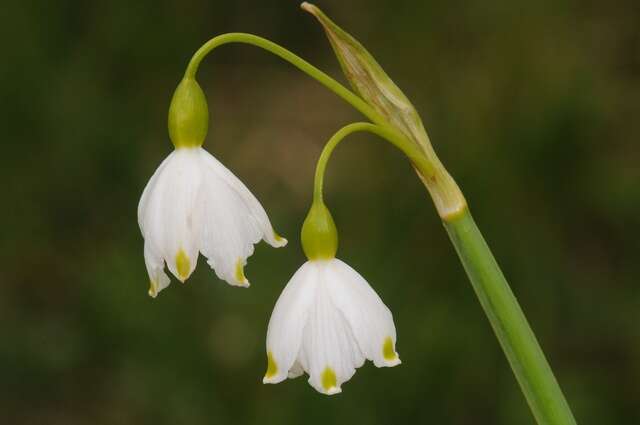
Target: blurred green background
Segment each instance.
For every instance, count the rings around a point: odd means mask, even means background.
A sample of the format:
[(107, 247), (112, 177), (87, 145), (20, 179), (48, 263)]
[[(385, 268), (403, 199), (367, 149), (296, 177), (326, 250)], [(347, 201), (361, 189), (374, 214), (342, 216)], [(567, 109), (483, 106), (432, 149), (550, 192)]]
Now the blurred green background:
[[(320, 27), (293, 2), (139, 1), (7, 1), (3, 2), (4, 30), (0, 82), (3, 149), (0, 177), (3, 183), (0, 285), (0, 416), (5, 424), (454, 424), (534, 424), (531, 415), (422, 185), (399, 152), (371, 136), (359, 134), (338, 149), (327, 174), (326, 195), (341, 234), (340, 256), (366, 277), (394, 313), (402, 366), (380, 370), (367, 363), (333, 398), (317, 394), (303, 378), (268, 387), (260, 382), (265, 369), (264, 341), (269, 314), (282, 288), (303, 260), (298, 233), (310, 201), (313, 167), (323, 144), (338, 127), (362, 118), (319, 84), (272, 56), (249, 46), (223, 46), (205, 61), (198, 75), (210, 103), (211, 127), (205, 147), (236, 173), (263, 203), (275, 226), (291, 243), (280, 251), (260, 244), (245, 271), (254, 285), (246, 291), (219, 282), (203, 260), (185, 286), (175, 282), (156, 299), (150, 299), (135, 208), (148, 178), (171, 149), (166, 130), (167, 105), (191, 54), (208, 38), (229, 31), (253, 32), (279, 42), (342, 80), (340, 70)], [(318, 2), (329, 15), (364, 43), (419, 109), (437, 151), (463, 189), (477, 221), (511, 283), (581, 424), (640, 424), (640, 215), (640, 13), (637, 2), (554, 1), (512, 2), (497, 0), (448, 1), (356, 0)]]

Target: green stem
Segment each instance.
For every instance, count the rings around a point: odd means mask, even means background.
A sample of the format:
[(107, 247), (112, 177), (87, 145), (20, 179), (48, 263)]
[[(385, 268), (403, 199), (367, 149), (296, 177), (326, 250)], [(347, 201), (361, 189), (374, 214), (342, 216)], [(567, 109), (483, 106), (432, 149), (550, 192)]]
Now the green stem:
[(482, 306), (490, 322), (535, 417), (539, 425), (575, 425), (576, 422), (539, 344), (506, 280), (469, 211), (465, 208), (461, 213), (444, 219), (444, 224)]
[(378, 124), (382, 124), (386, 123), (383, 117), (358, 96), (327, 74), (285, 48), (264, 38), (250, 34), (244, 33), (227, 33), (213, 38), (208, 41), (199, 48), (193, 56), (189, 63), (184, 75), (185, 79), (195, 79), (198, 68), (203, 58), (215, 48), (228, 43), (242, 43), (252, 45), (263, 49), (272, 53), (293, 65), (325, 86), (359, 111), (373, 122)]
[(404, 153), (417, 168), (429, 174), (432, 166), (426, 159), (419, 147), (399, 132), (389, 127), (362, 122), (348, 124), (342, 128), (333, 135), (324, 147), (319, 158), (316, 166), (314, 182), (314, 201), (323, 202), (323, 185), (326, 166), (336, 146), (347, 136), (355, 132), (363, 131), (375, 134), (394, 145)]

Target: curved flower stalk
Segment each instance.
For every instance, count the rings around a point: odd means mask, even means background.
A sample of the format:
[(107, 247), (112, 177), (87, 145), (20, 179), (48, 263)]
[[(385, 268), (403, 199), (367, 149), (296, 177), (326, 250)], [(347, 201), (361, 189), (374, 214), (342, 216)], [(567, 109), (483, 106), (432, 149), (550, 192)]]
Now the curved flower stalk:
[(254, 245), (262, 239), (276, 248), (286, 245), (286, 240), (275, 233), (265, 211), (258, 200), (235, 175), (205, 150), (201, 146), (207, 131), (208, 115), (205, 97), (195, 80), (185, 80), (177, 88), (172, 101), (169, 114), (169, 131), (175, 150), (162, 162), (145, 187), (138, 206), (138, 220), (144, 240), (144, 257), (150, 281), (149, 295), (153, 297), (169, 285), (170, 280), (163, 270), (165, 262), (176, 278), (184, 282), (195, 269), (199, 253), (206, 257), (219, 278), (234, 286), (249, 287), (249, 282), (244, 273), (247, 258), (253, 254)]
[(308, 382), (319, 392), (329, 395), (340, 393), (342, 384), (350, 379), (367, 358), (378, 367), (392, 367), (401, 363), (395, 348), (396, 331), (391, 312), (363, 277), (345, 263), (335, 257), (338, 244), (338, 235), (332, 216), (322, 201), (321, 193), (316, 191), (316, 197), (302, 228), (302, 245), (308, 261), (301, 266), (288, 283), (277, 301), (268, 326), (266, 343), (267, 357), (267, 370), (263, 379), (263, 383), (279, 383), (288, 377), (295, 378), (306, 372), (309, 376)]

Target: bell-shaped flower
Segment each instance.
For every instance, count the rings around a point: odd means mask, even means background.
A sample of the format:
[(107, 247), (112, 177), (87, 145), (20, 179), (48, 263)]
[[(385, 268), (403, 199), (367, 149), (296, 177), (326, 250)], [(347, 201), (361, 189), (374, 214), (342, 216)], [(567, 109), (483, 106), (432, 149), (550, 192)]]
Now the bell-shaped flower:
[(144, 240), (144, 255), (150, 282), (149, 294), (154, 297), (171, 282), (164, 270), (164, 263), (182, 283), (189, 277), (195, 268), (199, 253), (203, 255), (219, 277), (232, 285), (245, 286), (250, 285), (244, 273), (244, 267), (256, 244), (262, 239), (274, 247), (285, 246), (286, 240), (275, 233), (265, 211), (258, 200), (234, 174), (200, 146), (206, 132), (206, 100), (195, 80), (185, 80), (179, 85), (173, 98), (169, 116), (170, 134), (176, 148), (161, 164), (151, 178), (144, 190), (138, 206), (138, 220)]
[[(337, 234), (330, 235), (336, 229), (326, 207), (314, 205), (303, 227), (303, 246), (309, 259), (294, 275), (288, 283), (277, 301), (268, 326), (266, 346), (267, 354), (267, 369), (263, 383), (279, 383), (288, 377), (295, 378), (305, 372), (309, 375), (308, 382), (318, 391), (325, 394), (335, 394), (341, 392), (341, 385), (353, 376), (357, 368), (363, 365), (365, 359), (371, 360), (378, 367), (388, 367), (400, 364), (399, 356), (395, 350), (396, 332), (392, 314), (376, 293), (362, 276), (345, 263), (334, 257), (337, 246)], [(315, 216), (316, 222), (325, 220), (313, 231), (309, 231), (309, 217)], [(318, 227), (326, 234), (328, 229), (329, 237), (318, 236)]]

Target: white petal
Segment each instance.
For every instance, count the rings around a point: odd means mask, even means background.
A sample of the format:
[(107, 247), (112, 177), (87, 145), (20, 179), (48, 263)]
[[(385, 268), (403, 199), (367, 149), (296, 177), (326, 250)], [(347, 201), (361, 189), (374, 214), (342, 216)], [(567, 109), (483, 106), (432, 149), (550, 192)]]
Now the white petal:
[[(224, 280), (233, 285), (248, 286), (249, 282), (246, 278), (243, 270), (248, 258), (254, 252), (254, 245), (266, 237), (263, 224), (256, 219), (256, 214), (263, 215), (268, 225), (268, 236), (275, 241), (275, 235), (267, 219), (266, 214), (258, 202), (243, 184), (228, 170), (203, 149), (199, 149), (200, 168), (203, 176), (202, 185), (198, 198), (197, 209), (199, 227), (199, 242), (200, 250), (204, 256), (208, 258), (208, 263), (215, 271), (219, 278)], [(254, 200), (253, 204), (249, 204), (243, 195), (244, 191)], [(232, 186), (229, 182), (228, 175), (232, 176), (236, 183)], [(236, 186), (242, 187), (243, 191), (237, 190)]]
[(144, 236), (145, 233), (144, 228), (144, 224), (145, 218), (148, 208), (148, 204), (149, 198), (151, 193), (155, 192), (158, 180), (164, 169), (172, 156), (171, 153), (168, 157), (163, 160), (154, 173), (145, 187), (141, 196), (138, 206), (138, 221), (141, 231)]
[(149, 277), (150, 282), (149, 295), (154, 298), (156, 297), (159, 292), (170, 284), (170, 280), (164, 272), (164, 262), (161, 256), (155, 253), (149, 242), (145, 242), (144, 251), (145, 262)]
[(277, 383), (292, 375), (298, 376), (303, 373), (299, 365), (293, 365), (300, 350), (303, 329), (307, 320), (311, 306), (314, 301), (317, 282), (318, 269), (315, 263), (307, 262), (300, 267), (287, 284), (277, 301), (270, 319), (268, 327), (266, 346), (268, 358), (268, 370), (262, 382), (267, 383)]
[(341, 391), (341, 385), (352, 377), (356, 369), (364, 363), (365, 358), (348, 323), (342, 314), (333, 303), (330, 282), (335, 279), (332, 272), (334, 260), (314, 262), (319, 266), (318, 282), (316, 293), (316, 299), (304, 331), (302, 347), (299, 358), (301, 365), (309, 374), (309, 382), (317, 391), (327, 394), (334, 394)]
[(301, 364), (296, 360), (289, 370), (288, 375), (288, 379), (293, 379), (298, 377), (304, 374), (304, 369), (303, 369)]
[(142, 196), (139, 208), (139, 220), (141, 229), (146, 242), (165, 260), (172, 273), (181, 281), (186, 280), (195, 268), (198, 255), (197, 240), (194, 235), (194, 231), (197, 227), (193, 214), (196, 199), (201, 180), (201, 175), (196, 149), (183, 149), (174, 150), (161, 165), (150, 181)]
[(261, 234), (261, 238), (274, 247), (281, 247), (287, 244), (287, 240), (276, 234), (263, 207), (253, 194), (247, 188), (235, 175), (215, 158), (202, 148), (201, 150), (201, 159), (217, 174), (224, 180), (227, 184), (240, 198), (246, 207), (252, 220), (254, 221)]
[(335, 258), (329, 266), (330, 279), (325, 280), (330, 289), (333, 304), (338, 308), (348, 323), (362, 351), (366, 358), (372, 360), (377, 367), (400, 365), (400, 358), (395, 350), (396, 338), (396, 331), (391, 312), (363, 277), (347, 264)]
[(255, 244), (261, 240), (262, 233), (250, 216), (246, 207), (238, 195), (219, 176), (208, 167), (203, 167), (204, 180), (198, 200), (199, 243), (202, 254), (207, 257), (209, 265), (214, 269), (218, 277), (233, 285), (247, 286), (248, 282), (243, 271), (247, 258), (253, 254)]

